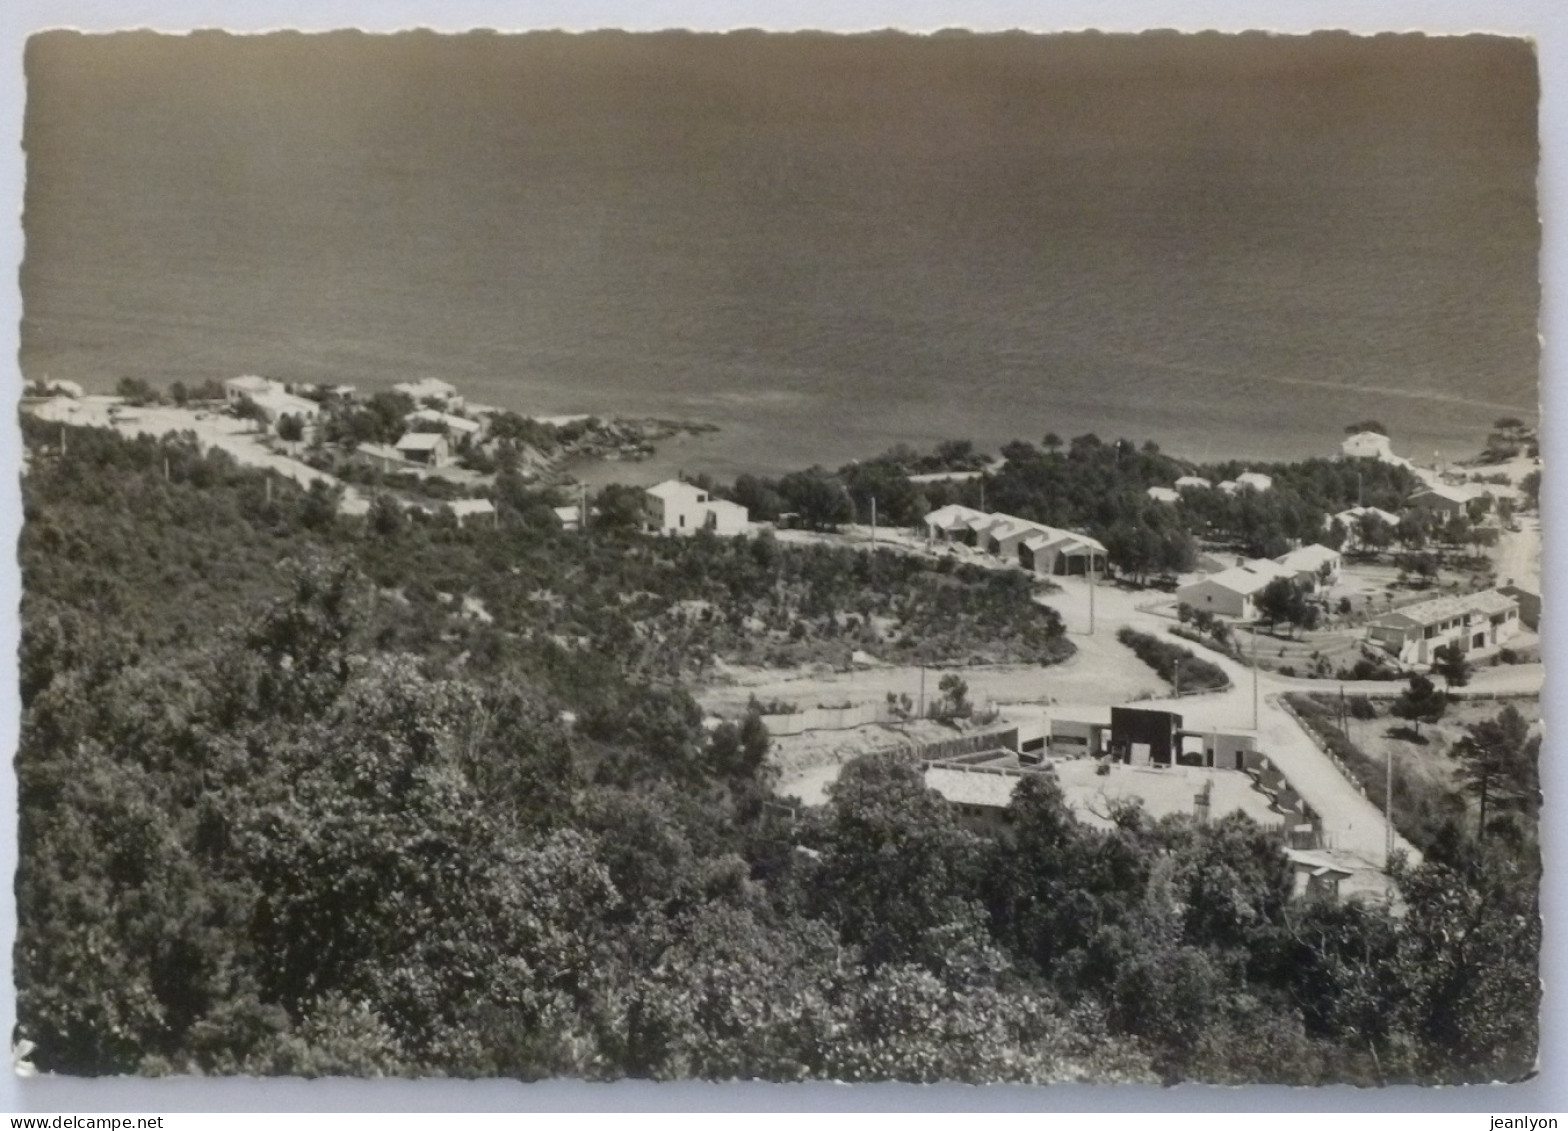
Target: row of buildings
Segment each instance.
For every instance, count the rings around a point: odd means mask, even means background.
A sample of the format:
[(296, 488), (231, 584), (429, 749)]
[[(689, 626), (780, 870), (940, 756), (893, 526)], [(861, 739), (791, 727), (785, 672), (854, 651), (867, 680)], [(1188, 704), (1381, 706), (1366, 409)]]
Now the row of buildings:
[[(420, 381), (395, 384), (392, 391), (408, 396), (417, 407), (403, 418), (406, 430), (395, 444), (364, 443), (357, 446), (356, 455), (392, 471), (406, 467), (441, 468), (453, 462), (457, 446), (465, 439), (478, 440), (485, 436), (487, 417), (497, 411), (486, 406), (467, 405), (454, 386), (431, 377)], [(298, 420), (307, 433), (318, 425), (325, 410), (323, 401), (300, 395), (300, 389), (266, 377), (246, 375), (224, 381), (225, 398), (234, 407), (247, 402), (259, 410), (269, 427), (275, 429), (285, 416)], [(356, 392), (352, 386), (333, 386), (322, 391), (340, 399), (352, 399)]]
[(1102, 543), (1086, 534), (1065, 530), (998, 512), (986, 513), (956, 503), (931, 511), (924, 519), (928, 542), (944, 542), (972, 546), (1008, 561), (1015, 561), (1027, 570), (1046, 576), (1103, 576), (1107, 567), (1107, 550)]
[(1185, 475), (1177, 478), (1173, 487), (1151, 486), (1145, 491), (1148, 497), (1158, 502), (1175, 504), (1185, 492), (1216, 490), (1232, 496), (1247, 491), (1262, 493), (1272, 490), (1272, 477), (1258, 472), (1247, 472), (1239, 475), (1233, 480), (1224, 480), (1216, 484), (1203, 477), (1192, 475)]

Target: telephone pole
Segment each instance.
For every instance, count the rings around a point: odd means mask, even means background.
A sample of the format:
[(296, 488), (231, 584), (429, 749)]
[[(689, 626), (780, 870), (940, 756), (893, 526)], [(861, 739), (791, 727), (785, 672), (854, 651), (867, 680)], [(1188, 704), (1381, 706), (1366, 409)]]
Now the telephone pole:
[(1252, 642), (1253, 692), (1253, 714), (1252, 729), (1256, 732), (1259, 728), (1259, 694), (1257, 648), (1257, 632), (1256, 623), (1252, 627)]
[(873, 546), (876, 542), (877, 516), (877, 505), (875, 496), (871, 496), (870, 503), (871, 533), (870, 540)]
[(1388, 744), (1385, 757), (1385, 872), (1391, 865), (1395, 842), (1392, 821), (1392, 791), (1393, 779), (1392, 756), (1392, 744)]

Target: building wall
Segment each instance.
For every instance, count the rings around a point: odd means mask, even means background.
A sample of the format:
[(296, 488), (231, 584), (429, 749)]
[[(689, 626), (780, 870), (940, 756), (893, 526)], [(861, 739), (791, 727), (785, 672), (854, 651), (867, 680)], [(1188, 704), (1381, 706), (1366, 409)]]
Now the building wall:
[(1242, 619), (1252, 619), (1253, 607), (1251, 596), (1238, 593), (1206, 579), (1178, 589), (1178, 601), (1190, 605), (1195, 609)]
[(690, 497), (671, 500), (655, 495), (644, 495), (650, 524), (657, 530), (666, 533), (693, 534), (705, 524), (708, 514), (705, 492)]
[(1138, 764), (1147, 763), (1169, 765), (1174, 764), (1181, 744), (1177, 733), (1181, 724), (1181, 717), (1170, 712), (1133, 708), (1111, 707), (1111, 751), (1122, 760)]
[(705, 524), (715, 533), (722, 536), (732, 536), (746, 533), (749, 523), (749, 515), (743, 510), (727, 506), (713, 508), (704, 512)]
[(1105, 752), (1104, 736), (1108, 729), (1102, 724), (1059, 719), (1051, 719), (1047, 747), (1051, 755), (1061, 757), (1098, 757)]
[(1464, 503), (1446, 498), (1439, 495), (1432, 494), (1415, 497), (1411, 501), (1411, 507), (1446, 517), (1450, 517), (1464, 512), (1466, 508)]
[(1464, 623), (1435, 631), (1429, 636), (1424, 626), (1400, 627), (1369, 625), (1368, 637), (1395, 656), (1401, 663), (1413, 665), (1430, 665), (1438, 648), (1457, 645), (1471, 662), (1491, 656), (1520, 632), (1519, 616), (1515, 613), (1495, 623), (1488, 617), (1466, 617)]

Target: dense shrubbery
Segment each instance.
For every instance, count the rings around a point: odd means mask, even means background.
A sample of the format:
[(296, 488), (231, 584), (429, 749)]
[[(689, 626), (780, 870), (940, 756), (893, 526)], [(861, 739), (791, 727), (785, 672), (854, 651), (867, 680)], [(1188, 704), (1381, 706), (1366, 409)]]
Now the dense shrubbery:
[(1231, 685), (1228, 676), (1219, 666), (1196, 656), (1189, 650), (1124, 626), (1117, 632), (1117, 639), (1128, 647), (1163, 678), (1183, 692), (1194, 691), (1221, 690)]
[[(969, 1080), (1457, 1081), (1518, 1077), (1534, 1060), (1539, 930), (1533, 838), (1441, 839), (1403, 886), (1408, 910), (1298, 905), (1277, 840), (1239, 816), (1206, 824), (1121, 809), (1107, 831), (1080, 824), (1049, 777), (1026, 780), (997, 839), (968, 832), (911, 767), (872, 758), (848, 766), (827, 807), (796, 812), (771, 801), (760, 722), (706, 731), (691, 698), (645, 663), (646, 588), (670, 588), (679, 600), (744, 601), (750, 578), (790, 576), (791, 609), (881, 583), (923, 583), (888, 561), (800, 557), (789, 567), (737, 559), (782, 552), (766, 543), (664, 543), (512, 525), (478, 538), (444, 523), (412, 523), (384, 536), (334, 518), (329, 499), (281, 488), (187, 448), (73, 433), (68, 460), (36, 456), (24, 490), (17, 975), (19, 1027), (41, 1069), (70, 1073), (156, 1072)], [(478, 598), (491, 623), (461, 605)]]

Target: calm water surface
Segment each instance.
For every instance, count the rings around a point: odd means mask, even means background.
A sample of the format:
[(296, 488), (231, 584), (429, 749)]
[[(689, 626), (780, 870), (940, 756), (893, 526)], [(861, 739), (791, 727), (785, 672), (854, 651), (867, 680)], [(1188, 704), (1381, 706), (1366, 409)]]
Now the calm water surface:
[(1331, 451), (1346, 421), (1377, 416), (1408, 454), (1467, 453), (1498, 414), (1535, 415), (1537, 377), (1536, 75), (1529, 49), (1504, 40), (1197, 37), (466, 36), (85, 37), (36, 38), (28, 55), (23, 371), (109, 390), (121, 375), (192, 382), (246, 372), (375, 388), (428, 374), (459, 384), (472, 398), (538, 414), (589, 412), (683, 416), (721, 425), (625, 472), (780, 470), (959, 436), (990, 446), (1051, 431), (1148, 439), (1193, 458), (1297, 456)]

